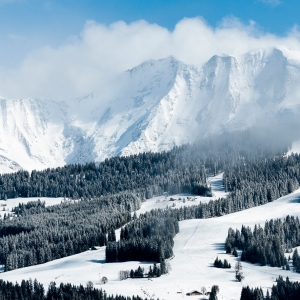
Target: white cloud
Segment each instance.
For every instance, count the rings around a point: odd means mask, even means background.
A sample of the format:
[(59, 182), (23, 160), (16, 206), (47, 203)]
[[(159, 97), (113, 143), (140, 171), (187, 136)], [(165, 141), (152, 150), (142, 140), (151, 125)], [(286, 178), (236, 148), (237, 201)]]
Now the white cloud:
[(252, 21), (247, 25), (240, 23), (236, 18), (227, 18), (216, 28), (209, 27), (202, 18), (182, 19), (172, 32), (163, 27), (143, 21), (139, 21), (129, 24), (120, 21), (106, 26), (91, 21), (87, 22), (79, 36), (71, 38), (64, 44), (56, 48), (45, 47), (30, 53), (17, 69), (5, 69), (0, 67), (0, 96), (8, 98), (35, 97), (44, 97), (57, 99), (82, 96), (92, 92), (97, 92), (110, 79), (117, 74), (133, 67), (149, 59), (158, 59), (172, 55), (186, 63), (200, 64), (206, 61), (215, 54), (226, 53), (232, 55), (238, 55), (253, 49), (283, 45), (294, 50), (300, 51), (299, 31), (296, 26), (285, 37), (280, 37), (267, 33), (260, 32), (256, 24)]

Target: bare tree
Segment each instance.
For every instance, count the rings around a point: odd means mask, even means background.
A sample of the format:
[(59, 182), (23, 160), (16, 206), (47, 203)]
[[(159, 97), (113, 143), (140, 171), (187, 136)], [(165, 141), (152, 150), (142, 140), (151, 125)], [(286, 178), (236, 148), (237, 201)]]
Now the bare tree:
[(201, 292), (204, 296), (206, 292), (206, 288), (204, 286), (201, 288)]
[(235, 268), (236, 272), (235, 277), (237, 281), (241, 282), (244, 278), (242, 270), (242, 266), (240, 261), (238, 261), (235, 266)]
[(92, 281), (88, 281), (86, 286), (88, 290), (92, 290), (93, 288), (93, 282)]
[(126, 270), (120, 270), (119, 273), (119, 279), (121, 280), (125, 280), (130, 277), (130, 271)]
[(237, 271), (241, 271), (242, 270), (242, 266), (240, 261), (238, 261), (235, 266), (235, 270)]
[(102, 285), (103, 284), (106, 284), (108, 281), (107, 277), (103, 276), (101, 280)]

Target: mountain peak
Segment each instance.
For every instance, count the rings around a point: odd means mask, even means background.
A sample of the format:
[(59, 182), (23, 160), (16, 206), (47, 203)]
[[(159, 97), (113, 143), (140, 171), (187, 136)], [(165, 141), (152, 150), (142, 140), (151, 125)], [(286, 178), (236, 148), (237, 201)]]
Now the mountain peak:
[(126, 72), (134, 73), (135, 72), (143, 70), (147, 71), (151, 68), (173, 67), (178, 67), (179, 64), (183, 64), (173, 56), (172, 55), (165, 58), (163, 58), (156, 60), (151, 59), (144, 62), (131, 69), (127, 70)]
[(258, 57), (261, 59), (268, 59), (274, 57), (274, 58), (285, 57), (285, 54), (282, 47), (268, 47), (266, 48), (260, 48), (254, 49), (250, 51), (243, 55), (245, 57), (253, 56)]
[(300, 118), (299, 102), (300, 60), (299, 52), (282, 47), (276, 48), (256, 49), (238, 57), (226, 55), (214, 55), (207, 63), (200, 66), (194, 66), (183, 63), (172, 56), (156, 60), (149, 60), (119, 75), (112, 84), (106, 87), (100, 95), (92, 94), (79, 98), (75, 101), (62, 102), (44, 101), (36, 99), (10, 100), (0, 99), (0, 158), (0, 172), (5, 169), (4, 164), (18, 166), (26, 169), (40, 169), (59, 166), (67, 163), (98, 161), (119, 154), (127, 155), (147, 151), (162, 151), (184, 143), (193, 142), (198, 137), (221, 132), (245, 129), (255, 125), (283, 118), (282, 110), (291, 118)]

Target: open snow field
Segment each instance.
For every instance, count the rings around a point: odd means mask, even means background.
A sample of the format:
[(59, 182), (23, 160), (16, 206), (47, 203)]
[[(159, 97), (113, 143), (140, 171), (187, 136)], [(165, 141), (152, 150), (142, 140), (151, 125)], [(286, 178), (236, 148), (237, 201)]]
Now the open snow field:
[[(253, 287), (260, 286), (265, 290), (271, 287), (279, 275), (288, 276), (292, 280), (300, 280), (300, 274), (278, 268), (264, 267), (242, 262), (243, 272), (246, 279), (241, 283), (235, 282), (234, 265), (237, 260), (234, 256), (225, 254), (224, 243), (229, 227), (241, 229), (242, 224), (252, 226), (259, 223), (264, 226), (265, 220), (284, 217), (289, 214), (300, 217), (300, 188), (293, 193), (268, 204), (217, 218), (184, 221), (180, 222), (180, 232), (175, 236), (174, 258), (170, 260), (172, 270), (170, 274), (150, 280), (146, 279), (128, 279), (122, 282), (118, 278), (118, 271), (136, 269), (140, 264), (146, 270), (150, 263), (138, 262), (113, 263), (105, 264), (105, 246), (93, 251), (89, 251), (41, 265), (24, 268), (0, 274), (1, 279), (13, 281), (19, 281), (23, 279), (36, 278), (46, 286), (52, 281), (61, 282), (70, 282), (74, 284), (85, 284), (89, 281), (93, 282), (96, 287), (102, 287), (110, 294), (136, 295), (163, 299), (175, 299), (190, 298), (184, 294), (193, 290), (199, 290), (204, 285), (208, 291), (214, 283), (220, 287), (219, 299), (239, 299), (242, 286), (249, 285)], [(213, 267), (213, 262), (218, 255), (222, 261), (225, 257), (232, 266), (232, 269), (218, 269)], [(211, 179), (212, 188), (216, 198), (219, 192), (223, 193), (221, 184), (223, 179), (219, 176)], [(164, 202), (157, 202), (157, 199), (152, 199), (145, 202), (139, 212), (143, 212), (156, 207)], [(103, 275), (109, 279), (107, 285), (100, 285), (99, 280)], [(200, 299), (200, 296), (193, 296), (192, 299)]]
[(61, 204), (60, 203), (63, 201), (69, 201), (62, 197), (57, 198), (41, 197), (32, 197), (30, 198), (16, 198), (5, 200), (0, 200), (0, 214), (2, 218), (5, 213), (7, 213), (5, 214), (11, 213), (12, 208), (13, 208), (19, 205), (19, 203), (27, 204), (29, 202), (34, 201), (38, 201), (39, 198), (43, 203), (44, 201), (46, 206)]
[[(137, 215), (144, 213), (153, 209), (164, 209), (168, 207), (174, 208), (178, 208), (188, 206), (198, 205), (200, 203), (207, 203), (211, 200), (216, 200), (223, 197), (224, 199), (229, 194), (224, 191), (223, 180), (223, 172), (213, 177), (208, 177), (207, 181), (208, 185), (211, 185), (212, 189), (212, 197), (195, 196), (190, 194), (180, 194), (172, 195), (167, 197), (163, 196), (154, 197), (150, 199), (143, 203), (140, 209), (136, 211)], [(169, 200), (172, 198), (174, 200)]]
[(216, 199), (228, 197), (226, 196), (230, 193), (226, 193), (225, 191), (225, 188), (223, 184), (223, 173), (220, 173), (219, 175), (213, 176), (207, 178), (207, 182), (208, 186), (210, 185), (212, 189), (213, 198)]

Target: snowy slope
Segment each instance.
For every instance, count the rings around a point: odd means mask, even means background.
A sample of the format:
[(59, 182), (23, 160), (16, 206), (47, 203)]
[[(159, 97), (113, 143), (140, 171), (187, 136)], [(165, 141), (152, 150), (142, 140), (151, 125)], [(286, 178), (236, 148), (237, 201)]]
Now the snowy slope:
[(171, 57), (155, 61), (151, 60), (121, 74), (109, 85), (103, 88), (101, 93), (77, 99), (59, 102), (41, 99), (30, 99), (12, 100), (0, 99), (0, 172), (12, 171), (20, 168), (29, 169), (60, 166), (66, 163), (81, 163), (91, 161), (100, 161), (112, 156), (133, 154), (145, 151), (162, 151), (187, 142), (193, 142), (196, 138), (210, 134), (243, 129), (259, 124), (269, 124), (277, 120), (282, 125), (288, 121), (300, 119), (300, 53), (283, 48), (273, 49), (255, 50), (238, 57), (226, 56), (213, 56), (206, 64), (199, 66), (188, 65)]
[(32, 201), (36, 201), (41, 200), (39, 201), (45, 202), (45, 206), (57, 205), (63, 203), (61, 202), (70, 201), (76, 201), (78, 200), (73, 200), (66, 198), (60, 197), (56, 198), (44, 197), (37, 197), (23, 198), (19, 197), (21, 198), (14, 198), (6, 200), (0, 200), (0, 217), (4, 218), (4, 214), (13, 214), (12, 209), (16, 207), (21, 203), (26, 204)]
[[(180, 221), (180, 231), (175, 238), (174, 252), (175, 256), (170, 262), (172, 269), (170, 274), (152, 280), (142, 279), (128, 279), (122, 282), (118, 278), (118, 272), (122, 270), (135, 269), (140, 265), (146, 269), (150, 266), (148, 262), (105, 263), (105, 246), (95, 251), (90, 251), (36, 266), (29, 267), (0, 274), (1, 279), (19, 282), (23, 279), (36, 278), (46, 286), (52, 281), (61, 282), (70, 282), (76, 284), (85, 284), (89, 281), (93, 282), (96, 287), (105, 289), (109, 294), (138, 295), (146, 297), (154, 295), (154, 299), (175, 299), (190, 298), (184, 294), (195, 289), (199, 290), (204, 285), (208, 291), (215, 283), (221, 288), (217, 299), (240, 299), (241, 288), (244, 284), (253, 287), (261, 286), (263, 290), (270, 289), (279, 275), (289, 276), (290, 280), (300, 280), (300, 275), (291, 271), (286, 271), (279, 268), (264, 267), (242, 262), (245, 279), (242, 284), (235, 281), (234, 269), (218, 269), (213, 267), (213, 262), (217, 256), (221, 259), (226, 258), (233, 267), (236, 261), (235, 257), (225, 254), (224, 243), (229, 227), (241, 229), (242, 224), (252, 227), (259, 222), (262, 226), (268, 219), (285, 217), (289, 214), (300, 217), (300, 210), (299, 201), (300, 189), (292, 194), (281, 198), (271, 203), (217, 218)], [(142, 208), (143, 212), (160, 206), (162, 202), (150, 201), (143, 204)], [(106, 285), (100, 285), (100, 279), (103, 275), (109, 279)], [(212, 185), (214, 191), (222, 192), (222, 186)], [(219, 177), (211, 179), (220, 183)], [(199, 299), (197, 296), (192, 298)]]

